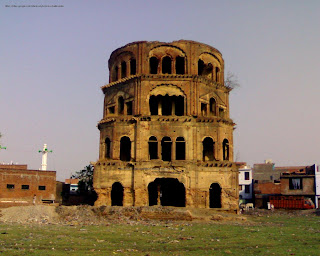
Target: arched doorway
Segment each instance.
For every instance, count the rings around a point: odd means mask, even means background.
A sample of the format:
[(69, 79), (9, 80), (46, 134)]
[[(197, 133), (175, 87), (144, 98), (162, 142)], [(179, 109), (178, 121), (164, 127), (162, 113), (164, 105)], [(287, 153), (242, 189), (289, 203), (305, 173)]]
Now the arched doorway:
[(185, 193), (185, 188), (183, 183), (179, 182), (179, 180), (174, 178), (158, 178), (153, 182), (152, 182), (148, 185), (149, 199), (149, 206), (155, 205), (170, 206), (181, 207), (185, 207), (186, 202), (185, 197), (186, 191)]
[(209, 207), (212, 208), (221, 208), (221, 188), (219, 184), (217, 183), (212, 183), (209, 190)]
[(114, 206), (123, 206), (123, 191), (124, 191), (123, 187), (120, 182), (116, 182), (112, 185), (111, 196), (111, 205)]

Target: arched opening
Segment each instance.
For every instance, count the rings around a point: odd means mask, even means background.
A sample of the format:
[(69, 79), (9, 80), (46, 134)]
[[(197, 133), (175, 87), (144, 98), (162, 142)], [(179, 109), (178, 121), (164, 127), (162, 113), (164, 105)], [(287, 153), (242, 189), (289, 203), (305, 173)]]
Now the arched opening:
[(167, 56), (163, 58), (162, 61), (162, 74), (170, 74), (172, 73), (172, 69), (171, 65), (172, 61), (170, 57), (168, 56)]
[(207, 112), (208, 104), (203, 102), (201, 104), (201, 115), (203, 116), (207, 116)]
[(182, 96), (173, 96), (173, 99), (175, 111), (175, 115), (178, 116), (183, 116), (184, 114), (184, 97)]
[(204, 66), (205, 66), (203, 61), (200, 59), (198, 61), (198, 75), (202, 75), (204, 70)]
[(227, 139), (224, 139), (223, 142), (223, 160), (229, 160), (229, 143)]
[(172, 115), (172, 99), (168, 94), (164, 96), (160, 96), (162, 100), (162, 115), (166, 116), (171, 115)]
[(219, 184), (217, 183), (212, 183), (209, 190), (209, 207), (212, 208), (221, 208), (221, 188)]
[(216, 115), (216, 102), (214, 98), (210, 98), (210, 114), (212, 115)]
[(150, 69), (150, 74), (157, 74), (158, 72), (158, 63), (159, 63), (157, 58), (156, 57), (152, 57), (149, 59)]
[(153, 182), (152, 182), (148, 185), (149, 199), (149, 206), (155, 205), (170, 206), (181, 207), (185, 207), (186, 202), (185, 197), (185, 188), (183, 183), (180, 183), (178, 179), (170, 178), (158, 178)]
[(121, 62), (121, 78), (122, 78), (126, 77), (127, 69), (126, 62), (122, 61), (124, 62)]
[(133, 105), (132, 107), (133, 103), (132, 101), (128, 101), (127, 103), (126, 101), (127, 115), (132, 115), (133, 113)]
[(119, 69), (117, 65), (114, 69), (113, 73), (112, 82), (115, 81), (119, 80), (118, 79), (118, 77)]
[(131, 159), (131, 142), (129, 137), (125, 136), (121, 138), (120, 143), (120, 160), (123, 161), (130, 161)]
[(148, 143), (149, 147), (149, 158), (150, 160), (154, 159), (158, 159), (158, 142), (156, 137), (155, 136), (151, 136), (149, 139)]
[(116, 182), (112, 185), (111, 196), (111, 205), (114, 206), (123, 206), (123, 198), (124, 192), (123, 194), (124, 189), (120, 182)]
[(105, 157), (106, 159), (110, 159), (111, 153), (110, 155), (111, 149), (111, 142), (109, 138), (106, 138), (105, 141)]
[(215, 160), (214, 153), (214, 142), (212, 138), (208, 137), (206, 137), (203, 141), (203, 161), (211, 161)]
[(176, 160), (185, 160), (186, 156), (185, 158), (185, 141), (183, 137), (178, 137), (176, 140)]
[(220, 80), (220, 71), (219, 67), (217, 67), (215, 68), (216, 78), (216, 82), (219, 82)]
[(130, 75), (135, 75), (136, 73), (136, 60), (135, 59), (131, 59), (130, 62)]
[(169, 137), (164, 137), (161, 142), (161, 150), (162, 160), (165, 161), (171, 161), (172, 142), (171, 138)]
[(198, 75), (205, 76), (210, 79), (212, 79), (213, 73), (213, 65), (210, 63), (207, 64), (205, 63), (200, 59), (199, 58), (198, 65)]
[(183, 57), (178, 56), (177, 58), (176, 56), (176, 74), (185, 74), (185, 58)]
[(124, 100), (122, 96), (121, 95), (118, 99), (118, 114), (123, 114), (124, 112)]
[(158, 201), (159, 197), (158, 188), (158, 184), (154, 183), (156, 182), (151, 182), (150, 184), (149, 182), (148, 188), (149, 202), (149, 206), (157, 205), (159, 204), (160, 206), (160, 200), (158, 204)]
[(153, 115), (158, 115), (158, 97), (153, 95), (151, 96), (150, 97), (149, 102), (150, 114)]

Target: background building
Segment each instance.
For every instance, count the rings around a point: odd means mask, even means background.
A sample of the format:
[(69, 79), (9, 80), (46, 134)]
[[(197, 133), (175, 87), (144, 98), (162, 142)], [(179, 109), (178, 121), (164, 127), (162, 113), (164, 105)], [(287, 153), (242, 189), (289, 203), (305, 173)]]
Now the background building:
[(56, 193), (56, 171), (50, 171), (28, 170), (26, 165), (0, 165), (0, 206), (5, 207), (19, 205), (28, 205), (42, 203), (52, 203), (55, 201)]
[(239, 203), (251, 203), (253, 199), (253, 185), (252, 172), (252, 168), (249, 167), (251, 166), (243, 165), (239, 167)]

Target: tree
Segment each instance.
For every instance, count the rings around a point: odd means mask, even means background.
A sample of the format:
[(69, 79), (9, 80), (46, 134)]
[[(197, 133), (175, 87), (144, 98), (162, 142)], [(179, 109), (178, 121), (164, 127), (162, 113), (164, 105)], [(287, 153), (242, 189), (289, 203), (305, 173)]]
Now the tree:
[(233, 73), (229, 71), (228, 70), (225, 80), (225, 86), (230, 88), (232, 89), (236, 89), (234, 88), (240, 87), (240, 84), (239, 84), (237, 76)]
[(81, 170), (76, 172), (75, 174), (70, 177), (78, 180), (79, 178), (78, 187), (80, 194), (85, 195), (86, 195), (94, 193), (93, 182), (93, 180), (94, 166), (90, 164)]

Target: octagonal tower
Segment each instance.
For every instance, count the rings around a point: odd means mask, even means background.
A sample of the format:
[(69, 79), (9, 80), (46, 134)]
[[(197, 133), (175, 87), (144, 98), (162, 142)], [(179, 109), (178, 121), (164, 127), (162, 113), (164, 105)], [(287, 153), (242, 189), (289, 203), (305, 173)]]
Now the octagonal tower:
[(224, 85), (224, 61), (220, 52), (211, 46), (193, 41), (180, 40), (169, 43), (140, 41), (128, 44), (112, 52), (109, 61), (109, 84), (101, 87), (104, 94), (103, 119), (97, 124), (100, 131), (100, 142), (99, 159), (95, 165), (94, 180), (94, 188), (98, 195), (97, 205), (149, 206), (153, 205), (208, 208), (221, 208), (227, 210), (238, 210), (238, 172), (233, 160), (233, 130), (235, 125), (229, 116), (229, 92), (232, 90)]

